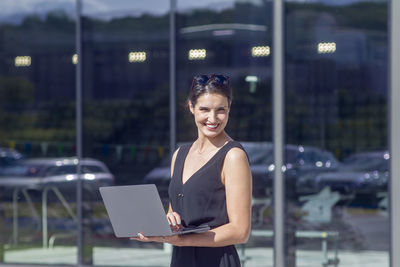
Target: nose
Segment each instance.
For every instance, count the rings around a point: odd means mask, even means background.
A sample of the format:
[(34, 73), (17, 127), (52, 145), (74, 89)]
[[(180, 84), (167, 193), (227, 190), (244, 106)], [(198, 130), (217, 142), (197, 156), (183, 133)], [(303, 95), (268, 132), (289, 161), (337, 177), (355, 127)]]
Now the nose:
[(210, 121), (208, 122), (215, 123), (217, 120), (217, 112), (213, 110), (211, 110), (209, 114), (208, 120)]

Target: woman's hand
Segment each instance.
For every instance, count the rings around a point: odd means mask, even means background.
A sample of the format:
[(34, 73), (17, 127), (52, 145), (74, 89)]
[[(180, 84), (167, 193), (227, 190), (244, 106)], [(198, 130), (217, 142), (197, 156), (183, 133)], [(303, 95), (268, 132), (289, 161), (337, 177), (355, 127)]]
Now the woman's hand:
[(173, 231), (178, 229), (182, 228), (180, 215), (178, 213), (170, 211), (171, 212), (168, 212), (166, 216), (169, 223)]
[(181, 246), (182, 240), (180, 236), (179, 235), (169, 236), (159, 236), (149, 237), (145, 236), (141, 233), (138, 233), (137, 237), (132, 237), (129, 239), (144, 242), (153, 242), (168, 243), (177, 246)]
[[(181, 237), (177, 235), (171, 236), (157, 236), (149, 237), (145, 236), (141, 233), (138, 233), (137, 237), (132, 237), (129, 239), (134, 240), (135, 240), (143, 242), (155, 242), (168, 243), (176, 246), (180, 246), (182, 242), (181, 243), (182, 239)], [(172, 231), (177, 230), (183, 227), (181, 223), (181, 219), (178, 213), (170, 211), (171, 212), (168, 212), (166, 216), (169, 223)]]

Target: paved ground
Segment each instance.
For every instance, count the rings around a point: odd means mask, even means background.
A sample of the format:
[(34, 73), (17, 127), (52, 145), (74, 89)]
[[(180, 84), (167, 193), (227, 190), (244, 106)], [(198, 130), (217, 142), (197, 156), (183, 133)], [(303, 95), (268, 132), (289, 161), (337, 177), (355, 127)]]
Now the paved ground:
[[(168, 250), (156, 249), (120, 248), (96, 247), (94, 250), (94, 265), (121, 266), (145, 266), (149, 267), (152, 266), (165, 267), (169, 266), (170, 254)], [(19, 263), (42, 264), (76, 264), (77, 250), (73, 247), (60, 247), (62, 246), (51, 249), (47, 249), (35, 248), (22, 250), (6, 251), (5, 256), (5, 264)], [(339, 251), (340, 267), (389, 267), (389, 256), (387, 252), (365, 251), (357, 252), (343, 251)], [(244, 255), (249, 258), (244, 265), (246, 267), (272, 267), (273, 252), (271, 248), (247, 248)], [(297, 267), (321, 267), (324, 260), (323, 255), (320, 251), (309, 251), (299, 250), (296, 252), (297, 260)], [(239, 255), (242, 252), (239, 248)], [(328, 256), (333, 258), (333, 255)]]
[[(295, 221), (291, 226), (299, 231), (339, 231), (338, 254), (340, 262), (339, 267), (389, 267), (389, 256), (387, 251), (389, 250), (390, 231), (387, 214), (374, 210), (355, 208), (351, 209), (345, 208), (338, 208), (333, 211), (332, 221), (328, 224), (318, 225), (309, 225)], [(139, 247), (131, 243), (120, 242), (112, 238), (112, 228), (106, 225), (103, 218), (99, 223), (95, 220), (93, 228), (98, 229), (93, 256), (94, 265), (111, 266), (169, 266), (170, 252), (162, 250), (161, 246)], [(41, 242), (40, 221), (33, 223), (32, 219), (21, 219), (19, 225), (21, 244), (36, 248), (24, 249), (6, 250), (4, 260), (6, 264), (67, 264), (72, 265), (76, 264), (77, 253), (76, 248), (61, 245), (77, 243), (75, 239), (66, 239), (62, 242), (57, 240), (55, 249), (42, 249), (37, 247)], [(245, 253), (242, 257), (246, 259), (244, 267), (273, 267), (272, 231), (267, 237), (261, 237), (253, 236), (249, 241)], [(321, 267), (325, 259), (321, 249), (321, 238), (306, 238), (302, 237), (295, 240), (292, 245), (296, 247), (296, 267)], [(49, 220), (49, 226), (50, 230), (69, 233), (75, 229), (75, 222), (59, 215), (56, 219)], [(12, 222), (10, 217), (6, 224), (6, 229), (1, 233), (8, 235), (7, 241), (12, 237)], [(269, 229), (272, 229), (272, 219), (263, 223), (269, 223)], [(327, 258), (334, 258), (331, 250)], [(12, 207), (8, 207), (11, 215)], [(239, 255), (243, 254), (239, 247)]]

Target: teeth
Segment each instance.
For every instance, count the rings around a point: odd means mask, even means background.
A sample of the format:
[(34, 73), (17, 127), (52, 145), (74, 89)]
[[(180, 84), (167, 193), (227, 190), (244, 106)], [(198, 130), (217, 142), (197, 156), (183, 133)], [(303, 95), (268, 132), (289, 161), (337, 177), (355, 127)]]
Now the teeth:
[(219, 125), (213, 125), (207, 124), (207, 127), (211, 128), (215, 128)]

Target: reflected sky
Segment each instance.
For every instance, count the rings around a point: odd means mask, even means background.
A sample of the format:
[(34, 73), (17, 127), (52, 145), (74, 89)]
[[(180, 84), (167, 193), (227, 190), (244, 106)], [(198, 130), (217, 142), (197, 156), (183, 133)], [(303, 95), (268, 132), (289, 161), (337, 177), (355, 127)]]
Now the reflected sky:
[[(169, 11), (170, 1), (166, 0), (82, 0), (83, 6), (83, 13), (87, 16), (98, 17), (96, 18), (107, 20), (114, 18), (129, 16), (138, 16), (145, 13), (155, 15), (164, 15)], [(5, 22), (18, 23), (22, 21), (23, 17), (29, 14), (36, 14), (42, 16), (53, 10), (63, 10), (72, 17), (75, 13), (75, 0), (0, 0), (0, 22)], [(193, 9), (211, 9), (217, 11), (233, 7), (238, 3), (250, 3), (261, 6), (264, 1), (273, 1), (271, 0), (177, 0), (177, 8), (179, 12), (189, 11)], [(319, 3), (329, 5), (344, 5), (353, 4), (359, 2), (388, 2), (388, 0), (286, 0), (286, 2), (313, 3)]]
[[(168, 0), (82, 0), (84, 12), (87, 14), (111, 13), (129, 9), (147, 13), (160, 14), (167, 12), (170, 4)], [(1, 0), (0, 5), (0, 16), (2, 16), (19, 13), (46, 13), (50, 10), (59, 9), (63, 9), (70, 13), (75, 11), (75, 0)], [(218, 9), (222, 8), (231, 7), (236, 3), (243, 3), (262, 4), (264, 0), (185, 0), (176, 0), (177, 2), (178, 9), (209, 8), (213, 9), (214, 8)], [(319, 3), (333, 5), (343, 5), (361, 2), (386, 2), (389, 0), (286, 0), (286, 2)]]
[(286, 0), (286, 2), (290, 2), (307, 3), (317, 3), (329, 5), (348, 5), (361, 2), (386, 2), (389, 0)]
[[(83, 6), (83, 12), (85, 15), (98, 17), (107, 19), (129, 15), (140, 15), (144, 13), (155, 14), (166, 14), (169, 10), (169, 0), (82, 0)], [(42, 16), (53, 10), (63, 10), (72, 17), (75, 13), (76, 9), (76, 0), (0, 0), (0, 21), (6, 21), (15, 23), (19, 23), (26, 14), (36, 14)]]
[(67, 14), (72, 17), (74, 16), (75, 12), (75, 0), (0, 0), (0, 23), (5, 23), (17, 24), (21, 23), (26, 16), (34, 14), (43, 17), (50, 11), (58, 10), (63, 10)]
[[(100, 16), (106, 14), (115, 14), (115, 16), (120, 16), (125, 13), (129, 12), (133, 12), (137, 14), (147, 13), (154, 14), (164, 14), (169, 11), (170, 4), (170, 0), (82, 0), (84, 14), (92, 16)], [(54, 9), (61, 9), (72, 15), (75, 11), (75, 0), (0, 0), (0, 16), (4, 17), (17, 14), (45, 14)], [(178, 9), (183, 10), (198, 8), (207, 8), (221, 10), (219, 9), (231, 8), (235, 3), (244, 2), (250, 2), (254, 4), (262, 4), (263, 0), (199, 0), (195, 1), (189, 0), (176, 0), (177, 2)]]
[(74, 12), (74, 6), (75, 0), (51, 0), (53, 1), (45, 0), (1, 0), (0, 5), (0, 16), (5, 16), (14, 14), (29, 13), (35, 13), (39, 14), (46, 13), (50, 10), (59, 9), (64, 9), (69, 12)]
[(155, 15), (161, 15), (166, 14), (169, 10), (170, 4), (168, 0), (83, 0), (83, 14), (104, 19), (110, 19), (119, 17), (130, 16), (136, 16), (140, 15), (144, 13)]

